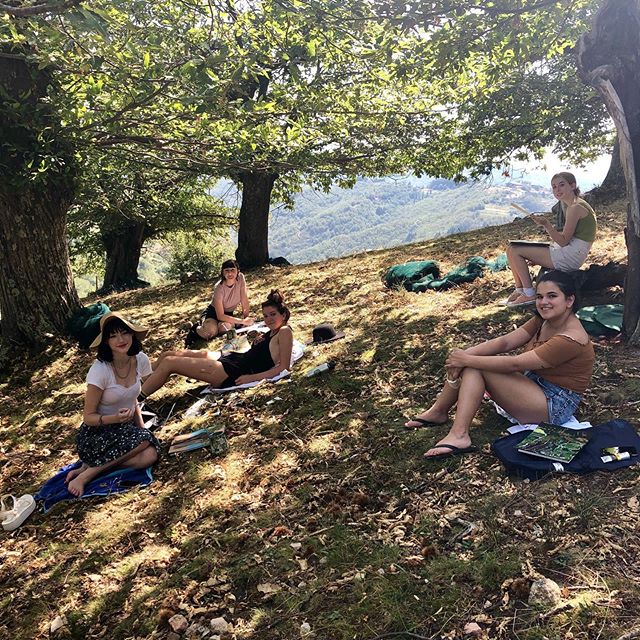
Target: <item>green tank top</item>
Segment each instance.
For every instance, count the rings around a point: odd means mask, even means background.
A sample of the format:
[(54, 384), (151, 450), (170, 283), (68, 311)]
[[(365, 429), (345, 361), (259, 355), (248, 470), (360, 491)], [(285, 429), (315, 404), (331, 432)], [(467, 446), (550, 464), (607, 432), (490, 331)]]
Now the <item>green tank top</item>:
[[(592, 243), (595, 239), (597, 230), (597, 222), (595, 212), (588, 202), (580, 198), (577, 198), (575, 203), (580, 205), (588, 211), (588, 214), (584, 217), (578, 220), (573, 236), (586, 242)], [(566, 214), (566, 205), (562, 203), (562, 210), (561, 225), (558, 226), (560, 231), (564, 225), (564, 221)], [(558, 216), (558, 222), (560, 222), (560, 216)]]

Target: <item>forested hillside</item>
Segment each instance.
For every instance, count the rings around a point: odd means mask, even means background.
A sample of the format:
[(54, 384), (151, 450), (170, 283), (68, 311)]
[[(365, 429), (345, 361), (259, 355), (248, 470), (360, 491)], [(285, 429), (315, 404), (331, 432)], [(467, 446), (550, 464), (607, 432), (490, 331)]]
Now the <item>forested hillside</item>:
[(404, 178), (396, 179), (360, 179), (352, 190), (335, 187), (327, 194), (321, 194), (308, 189), (298, 196), (293, 210), (279, 209), (272, 213), (270, 232), (271, 256), (285, 256), (290, 262), (298, 264), (347, 255), (361, 251), (391, 247), (512, 221), (518, 212), (509, 205), (514, 201), (530, 211), (548, 211), (553, 203), (548, 189), (523, 182), (492, 184), (485, 182), (456, 183), (442, 179), (421, 182)]

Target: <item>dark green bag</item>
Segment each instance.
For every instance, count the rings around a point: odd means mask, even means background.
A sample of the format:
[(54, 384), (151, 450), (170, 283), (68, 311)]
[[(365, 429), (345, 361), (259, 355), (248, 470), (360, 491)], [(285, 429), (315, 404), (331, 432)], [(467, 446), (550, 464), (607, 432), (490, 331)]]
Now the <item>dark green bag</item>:
[(102, 316), (111, 310), (106, 304), (99, 302), (90, 305), (81, 309), (69, 320), (67, 325), (69, 334), (78, 340), (80, 348), (87, 349), (100, 332), (99, 323)]

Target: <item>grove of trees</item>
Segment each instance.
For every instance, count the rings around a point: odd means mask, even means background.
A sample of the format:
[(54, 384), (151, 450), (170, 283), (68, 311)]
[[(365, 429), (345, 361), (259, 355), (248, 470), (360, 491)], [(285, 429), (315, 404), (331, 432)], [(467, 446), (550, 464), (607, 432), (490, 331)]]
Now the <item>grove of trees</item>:
[(136, 256), (146, 238), (200, 217), (228, 215), (205, 197), (208, 180), (228, 176), (242, 188), (237, 257), (246, 268), (264, 264), (268, 258), (268, 215), (273, 198), (286, 201), (304, 183), (327, 189), (333, 182), (351, 185), (357, 176), (377, 176), (412, 169), (415, 173), (455, 179), (486, 174), (517, 156), (541, 153), (547, 145), (571, 160), (586, 160), (611, 145), (608, 112), (616, 125), (631, 204), (627, 236), (630, 263), (625, 323), (628, 338), (639, 343), (640, 216), (638, 212), (637, 175), (640, 126), (637, 72), (639, 0), (455, 0), (397, 3), (392, 0), (263, 0), (183, 3), (175, 0), (96, 2), (18, 0), (0, 6), (0, 307), (4, 339), (35, 343), (43, 333), (63, 334), (67, 319), (80, 305), (71, 277), (68, 246), (69, 223), (75, 247), (92, 244), (107, 254), (109, 285), (135, 279)]

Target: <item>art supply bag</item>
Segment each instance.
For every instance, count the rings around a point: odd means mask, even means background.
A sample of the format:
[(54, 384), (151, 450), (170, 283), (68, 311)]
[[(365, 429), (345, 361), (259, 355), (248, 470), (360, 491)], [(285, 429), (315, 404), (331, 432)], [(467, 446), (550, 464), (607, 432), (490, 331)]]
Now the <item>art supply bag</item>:
[(492, 444), (492, 450), (504, 465), (508, 475), (536, 480), (550, 473), (565, 473), (584, 474), (599, 470), (614, 471), (640, 462), (640, 455), (633, 456), (628, 459), (605, 463), (601, 459), (604, 449), (612, 447), (634, 447), (640, 453), (640, 437), (632, 425), (620, 418), (593, 427), (584, 432), (590, 440), (570, 463), (561, 463), (525, 454), (518, 451), (519, 443), (531, 432), (523, 431), (500, 438)]

